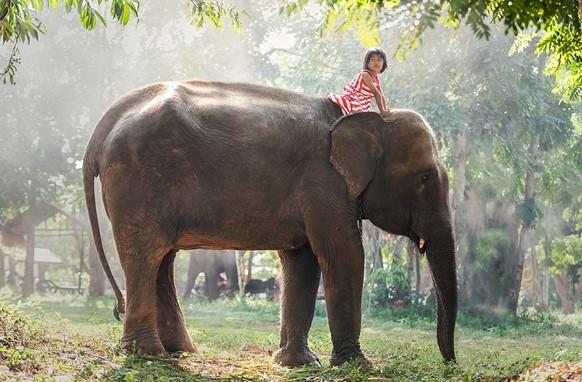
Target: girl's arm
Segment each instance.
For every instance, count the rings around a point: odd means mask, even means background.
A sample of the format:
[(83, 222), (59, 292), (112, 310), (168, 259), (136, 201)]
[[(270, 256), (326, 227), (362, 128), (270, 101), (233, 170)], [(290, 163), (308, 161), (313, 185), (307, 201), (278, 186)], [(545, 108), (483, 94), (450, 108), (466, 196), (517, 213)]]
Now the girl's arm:
[(380, 112), (384, 112), (387, 111), (385, 101), (382, 93), (380, 93), (376, 87), (373, 82), (370, 74), (366, 72), (363, 72), (362, 77), (364, 83), (371, 91), (374, 96)]
[(378, 89), (380, 90), (381, 97), (384, 103), (384, 107), (385, 111), (388, 111), (387, 102), (386, 98), (383, 92), (383, 89), (382, 88)]
[(383, 101), (384, 105), (384, 109), (387, 111), (388, 111), (387, 102), (387, 100), (384, 93), (381, 84), (378, 89), (381, 95), (381, 97)]

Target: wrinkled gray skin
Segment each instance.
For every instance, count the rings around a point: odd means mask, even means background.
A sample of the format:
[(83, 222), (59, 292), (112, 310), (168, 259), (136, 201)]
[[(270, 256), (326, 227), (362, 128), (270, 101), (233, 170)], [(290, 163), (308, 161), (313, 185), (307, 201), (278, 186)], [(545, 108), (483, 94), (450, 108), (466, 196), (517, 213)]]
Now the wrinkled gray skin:
[(102, 249), (94, 203), (94, 177), (101, 176), (103, 196), (126, 280), (127, 303), (122, 346), (148, 354), (193, 350), (176, 297), (173, 278), (173, 262), (177, 249), (205, 249), (278, 250), (283, 265), (280, 348), (274, 357), (280, 364), (290, 366), (319, 362), (308, 348), (307, 339), (312, 320), (320, 272), (323, 276), (333, 351), (330, 362), (335, 366), (353, 358), (367, 362), (360, 349), (361, 301), (365, 257), (356, 224), (357, 198), (361, 198), (365, 218), (387, 232), (408, 236), (418, 244), (422, 237), (437, 293), (438, 307), (437, 340), (444, 359), (454, 360), (454, 330), (457, 307), (454, 246), (448, 197), (448, 181), (431, 129), (420, 115), (410, 110), (392, 110), (384, 121), (376, 112), (359, 113), (342, 118), (338, 107), (325, 98), (311, 97), (283, 90), (245, 84), (191, 82), (157, 84), (131, 92), (113, 105), (100, 120), (87, 147), (83, 169), (87, 203), (96, 244), (106, 272), (116, 292), (120, 311), (125, 309), (123, 298), (110, 272)]
[(231, 252), (221, 253), (214, 251), (197, 250), (199, 251), (190, 251), (190, 257), (188, 275), (184, 294), (183, 298), (187, 298), (191, 296), (191, 292), (194, 287), (197, 276), (202, 272), (205, 276), (205, 283), (204, 292), (206, 297), (211, 300), (218, 299), (220, 292), (218, 285), (221, 273), (225, 273), (230, 289), (234, 291), (239, 289), (237, 268), (235, 255)]

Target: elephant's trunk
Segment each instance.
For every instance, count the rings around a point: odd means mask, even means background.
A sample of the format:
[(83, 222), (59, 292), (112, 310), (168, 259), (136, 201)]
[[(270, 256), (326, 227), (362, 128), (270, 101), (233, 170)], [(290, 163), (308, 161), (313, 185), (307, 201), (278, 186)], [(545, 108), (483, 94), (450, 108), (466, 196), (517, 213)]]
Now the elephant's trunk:
[(437, 340), (441, 353), (446, 361), (455, 361), (454, 342), (454, 333), (457, 311), (457, 288), (456, 273), (455, 250), (454, 240), (451, 227), (447, 227), (447, 229), (434, 236), (436, 238), (427, 240), (427, 256), (436, 292), (438, 309), (437, 312)]

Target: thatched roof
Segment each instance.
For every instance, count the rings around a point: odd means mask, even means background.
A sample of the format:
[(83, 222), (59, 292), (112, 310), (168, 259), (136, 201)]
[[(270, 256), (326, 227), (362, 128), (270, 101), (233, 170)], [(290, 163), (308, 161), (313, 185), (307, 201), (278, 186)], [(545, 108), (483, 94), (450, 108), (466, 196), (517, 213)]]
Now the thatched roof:
[[(34, 257), (35, 263), (60, 264), (63, 261), (49, 249), (45, 248), (35, 248), (35, 255)], [(24, 261), (26, 253), (24, 250), (15, 250), (14, 253), (14, 258), (18, 261)]]
[(88, 225), (82, 221), (59, 208), (44, 202), (40, 202), (35, 208), (27, 210), (19, 214), (5, 224), (0, 226), (0, 232), (2, 235), (2, 244), (11, 247), (24, 247), (26, 242), (25, 237), (28, 228), (32, 226), (35, 227), (50, 218), (58, 214), (65, 216), (69, 222), (78, 228), (84, 230), (89, 230)]

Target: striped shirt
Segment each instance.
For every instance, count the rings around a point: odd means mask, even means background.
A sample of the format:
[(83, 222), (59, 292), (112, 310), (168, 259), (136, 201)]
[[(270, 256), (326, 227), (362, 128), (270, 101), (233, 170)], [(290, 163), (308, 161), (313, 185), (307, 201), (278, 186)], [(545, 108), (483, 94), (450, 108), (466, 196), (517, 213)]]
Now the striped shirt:
[(326, 96), (340, 107), (344, 115), (359, 112), (372, 111), (372, 101), (373, 93), (366, 85), (363, 80), (363, 73), (366, 72), (370, 74), (374, 85), (378, 92), (382, 93), (382, 91), (379, 76), (367, 70), (359, 73), (344, 87), (342, 95), (337, 95), (332, 92)]

